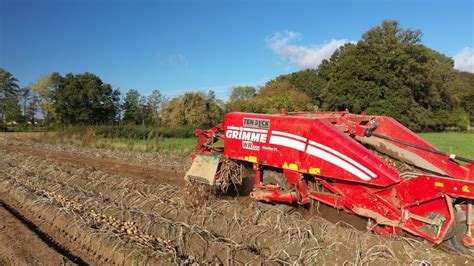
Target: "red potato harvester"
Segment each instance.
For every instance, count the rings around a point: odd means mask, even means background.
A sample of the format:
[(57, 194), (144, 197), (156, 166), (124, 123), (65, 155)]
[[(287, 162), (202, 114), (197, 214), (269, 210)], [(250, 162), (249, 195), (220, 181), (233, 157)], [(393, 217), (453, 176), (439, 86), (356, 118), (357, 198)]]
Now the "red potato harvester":
[[(208, 130), (195, 130), (199, 140), (193, 156), (193, 163), (185, 178), (211, 185), (220, 184), (222, 177), (219, 170), (225, 162), (231, 161), (247, 167), (255, 173), (255, 186), (250, 196), (261, 202), (309, 204), (313, 199), (346, 212), (368, 218), (368, 227), (381, 235), (398, 234), (405, 231), (438, 244), (445, 241), (458, 250), (465, 251), (474, 246), (472, 204), (474, 197), (474, 165), (472, 160), (444, 153), (390, 117), (351, 114), (347, 112), (287, 113), (272, 115), (234, 112), (225, 115), (223, 123)], [(223, 140), (224, 146), (219, 148), (214, 145), (219, 140)]]

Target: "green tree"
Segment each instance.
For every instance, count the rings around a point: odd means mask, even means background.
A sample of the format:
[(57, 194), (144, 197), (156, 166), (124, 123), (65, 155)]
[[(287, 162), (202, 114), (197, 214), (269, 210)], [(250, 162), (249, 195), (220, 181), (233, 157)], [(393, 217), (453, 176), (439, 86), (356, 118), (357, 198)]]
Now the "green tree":
[(163, 96), (159, 90), (154, 90), (150, 95), (146, 96), (142, 95), (136, 90), (131, 90), (127, 93), (123, 106), (124, 112), (124, 116), (123, 121), (130, 123), (140, 124), (147, 125), (158, 125), (160, 122), (160, 116), (161, 106), (165, 100)]
[(141, 95), (140, 94), (137, 90), (133, 89), (130, 89), (126, 94), (123, 105), (124, 116), (123, 117), (123, 121), (129, 123), (133, 123), (137, 124), (141, 123), (140, 108), (140, 99)]
[(237, 111), (246, 112), (258, 112), (255, 100), (256, 92), (256, 88), (251, 86), (237, 86), (232, 88), (230, 97), (225, 107), (227, 112)]
[(25, 87), (20, 89), (18, 94), (19, 102), (21, 102), (21, 107), (23, 108), (22, 113), (26, 120), (26, 115), (28, 102), (31, 97), (31, 90), (29, 87)]
[(0, 100), (0, 107), (2, 111), (2, 119), (6, 121), (23, 122), (23, 117), (21, 113), (20, 103), (19, 102), (17, 98), (10, 97), (2, 100)]
[(230, 98), (229, 96), (229, 100), (233, 101), (240, 100), (247, 100), (252, 98), (256, 96), (256, 91), (255, 87), (249, 86), (237, 86), (232, 88)]
[(40, 103), (41, 103), (39, 95), (34, 91), (32, 91), (30, 87), (26, 87), (19, 90), (19, 100), (21, 103), (22, 113), (23, 119), (25, 122), (29, 122), (34, 123), (35, 121), (35, 116), (39, 110), (40, 108)]
[(11, 120), (16, 121), (21, 117), (20, 106), (19, 102), (17, 98), (19, 91), (18, 80), (9, 72), (2, 68), (0, 68), (0, 117), (2, 121), (7, 120)]
[(415, 130), (438, 130), (448, 126), (463, 126), (461, 121), (465, 120), (466, 114), (460, 106), (460, 100), (454, 97), (453, 91), (461, 90), (459, 83), (455, 82), (456, 72), (453, 68), (453, 60), (421, 44), (421, 32), (417, 30), (402, 29), (397, 21), (387, 20), (380, 25), (371, 29), (363, 35), (362, 40), (355, 44), (347, 44), (338, 49), (329, 60), (324, 60), (317, 70), (318, 80), (314, 82), (319, 86), (314, 89), (313, 97), (318, 94), (324, 110), (343, 110), (347, 108), (354, 113), (365, 112), (369, 114), (387, 115), (395, 118), (407, 126)]
[(213, 97), (202, 92), (188, 92), (183, 95), (174, 98), (170, 101), (164, 104), (162, 110), (162, 119), (164, 124), (171, 126), (183, 126), (206, 127), (211, 126), (217, 123), (222, 119), (223, 111), (222, 104)]
[(149, 104), (148, 106), (147, 97), (143, 95), (139, 97), (139, 123), (141, 123), (143, 125), (147, 124), (151, 124), (151, 110)]
[(25, 114), (24, 112), (25, 120), (30, 122), (33, 124), (35, 123), (36, 119), (36, 117), (35, 117), (39, 110), (41, 101), (39, 96), (37, 95), (32, 95), (28, 100), (26, 103)]
[(224, 114), (225, 104), (224, 102), (216, 98), (216, 96), (215, 91), (211, 90), (210, 90), (207, 95), (206, 100), (206, 108), (207, 112), (208, 124), (213, 126), (216, 125), (221, 122), (222, 119)]
[(470, 124), (474, 123), (474, 73), (466, 72), (460, 72), (456, 74), (458, 74), (458, 78), (456, 79), (459, 83), (460, 90), (455, 91), (456, 95), (460, 101), (460, 104), (463, 108), (469, 115), (470, 119)]
[(311, 99), (313, 105), (321, 106), (322, 102), (321, 95), (322, 79), (318, 77), (318, 73), (317, 70), (311, 69), (301, 71), (297, 72), (287, 75), (286, 76), (289, 82), (292, 86), (298, 90), (303, 92), (308, 95)]
[(30, 86), (32, 91), (38, 93), (40, 102), (39, 105), (47, 124), (48, 123), (53, 122), (57, 120), (55, 100), (55, 96), (56, 92), (60, 85), (60, 83), (63, 78), (59, 73), (55, 72), (51, 74), (43, 76), (36, 82)]
[(156, 125), (160, 124), (160, 113), (162, 104), (165, 102), (165, 98), (159, 90), (153, 90), (151, 94), (147, 97), (147, 103), (149, 110), (149, 120), (151, 124), (155, 124)]
[(235, 87), (232, 91), (231, 96), (226, 105), (226, 111), (256, 112), (259, 113), (277, 113), (284, 109), (291, 112), (296, 111), (307, 111), (313, 109), (313, 104), (311, 98), (303, 91), (296, 88), (291, 82), (292, 78), (291, 75), (282, 75), (273, 80), (270, 81), (256, 93), (254, 87)]
[(282, 76), (268, 82), (265, 86), (260, 89), (255, 98), (255, 102), (258, 112), (269, 113), (276, 113), (284, 109), (291, 112), (298, 111), (307, 111), (312, 110), (313, 106), (310, 97), (305, 93), (296, 89), (296, 87), (292, 85), (287, 76)]
[(0, 68), (0, 95), (5, 98), (12, 97), (16, 97), (19, 90), (18, 81), (11, 73), (2, 68)]
[(58, 119), (61, 124), (95, 124), (113, 122), (117, 117), (119, 105), (119, 100), (120, 92), (112, 87), (110, 84), (104, 84), (100, 78), (94, 74), (88, 73), (74, 75), (70, 73), (63, 78), (60, 78), (59, 85), (54, 94), (54, 108)]

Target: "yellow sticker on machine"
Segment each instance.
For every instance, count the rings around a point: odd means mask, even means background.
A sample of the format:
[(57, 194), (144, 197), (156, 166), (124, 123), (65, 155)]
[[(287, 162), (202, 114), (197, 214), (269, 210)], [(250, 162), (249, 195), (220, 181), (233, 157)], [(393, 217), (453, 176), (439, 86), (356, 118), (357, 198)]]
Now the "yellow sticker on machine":
[(320, 168), (316, 168), (310, 167), (309, 169), (309, 173), (312, 174), (316, 175), (320, 174), (321, 170)]
[(289, 163), (289, 164), (285, 161), (282, 167), (282, 168), (291, 170), (295, 171), (298, 171), (299, 168), (297, 164), (293, 163)]
[(298, 171), (299, 168), (297, 164), (291, 163), (288, 165), (288, 168), (289, 170)]
[(253, 156), (246, 156), (245, 155), (244, 160), (255, 163), (257, 162), (257, 157)]

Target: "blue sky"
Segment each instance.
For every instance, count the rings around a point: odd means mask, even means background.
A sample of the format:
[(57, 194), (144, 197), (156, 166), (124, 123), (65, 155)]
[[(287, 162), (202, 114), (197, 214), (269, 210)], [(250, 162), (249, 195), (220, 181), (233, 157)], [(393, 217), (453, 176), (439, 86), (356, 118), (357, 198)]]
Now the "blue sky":
[(204, 1), (123, 1), (101, 0), (94, 1), (14, 0), (0, 0), (0, 66), (13, 73), (20, 81), (21, 86), (25, 86), (52, 72), (72, 73), (93, 72), (122, 91), (134, 88), (147, 95), (154, 89), (158, 89), (171, 98), (189, 90), (215, 90), (219, 98), (226, 99), (232, 86), (239, 85), (259, 85), (279, 75), (296, 71), (308, 67), (316, 67), (319, 62), (344, 42), (359, 40), (362, 34), (385, 19), (398, 19), (403, 27), (423, 30), (423, 44), (451, 57), (455, 57), (458, 68), (473, 71), (474, 37), (473, 1), (363, 1)]

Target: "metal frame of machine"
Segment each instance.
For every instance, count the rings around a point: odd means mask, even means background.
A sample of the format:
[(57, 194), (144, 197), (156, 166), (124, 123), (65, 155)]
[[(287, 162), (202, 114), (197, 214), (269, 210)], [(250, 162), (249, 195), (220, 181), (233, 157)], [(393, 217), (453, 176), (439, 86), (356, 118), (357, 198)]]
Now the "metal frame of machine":
[[(347, 112), (315, 113), (300, 113), (271, 115), (233, 112), (226, 115), (223, 122), (216, 127), (206, 130), (196, 130), (198, 142), (193, 158), (197, 155), (219, 154), (223, 157), (239, 162), (250, 164), (255, 172), (255, 187), (250, 196), (260, 201), (308, 204), (313, 199), (349, 213), (369, 218), (372, 222), (370, 228), (380, 234), (399, 234), (402, 230), (436, 243), (455, 237), (462, 230), (460, 238), (465, 246), (473, 246), (471, 201), (474, 197), (474, 165), (472, 160), (442, 152), (390, 117), (351, 114)], [(277, 169), (286, 178), (287, 190), (280, 184), (265, 182), (264, 172)], [(411, 171), (400, 171), (392, 162), (396, 160), (410, 166)], [(460, 229), (456, 217), (461, 211), (468, 217)], [(223, 149), (213, 148), (213, 143), (222, 138), (225, 144)], [(215, 179), (219, 181), (219, 174), (211, 173)], [(467, 162), (464, 166), (456, 160)]]

